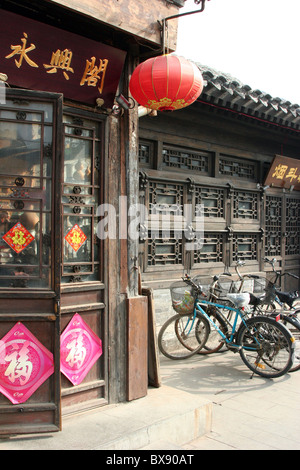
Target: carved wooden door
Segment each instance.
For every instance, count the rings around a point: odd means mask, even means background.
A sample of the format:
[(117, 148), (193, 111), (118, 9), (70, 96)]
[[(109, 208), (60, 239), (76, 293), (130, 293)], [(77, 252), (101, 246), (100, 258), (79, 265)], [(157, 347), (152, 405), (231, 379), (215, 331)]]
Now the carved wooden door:
[[(85, 323), (95, 337), (98, 344), (96, 351), (97, 360), (92, 359), (93, 367), (87, 367), (80, 378), (76, 372), (73, 376), (64, 373), (61, 378), (62, 408), (63, 416), (76, 412), (102, 406), (108, 403), (107, 365), (107, 350), (106, 289), (103, 249), (103, 240), (97, 235), (98, 216), (98, 207), (103, 203), (104, 193), (103, 136), (104, 132), (104, 124), (100, 118), (86, 111), (64, 107), (62, 151), (63, 169), (61, 179), (62, 208), (61, 245), (62, 256), (61, 273), (61, 328), (63, 332), (75, 316)], [(68, 354), (68, 366), (72, 362), (72, 371), (76, 371), (76, 362), (80, 363), (83, 356), (87, 359), (89, 347), (84, 347), (83, 342), (79, 341), (73, 355)]]
[(59, 124), (62, 120), (62, 95), (20, 90), (7, 90), (5, 103), (0, 105), (0, 435), (56, 431), (60, 430), (60, 290), (60, 232), (57, 228), (59, 224), (60, 212), (59, 176), (60, 172), (59, 149)]

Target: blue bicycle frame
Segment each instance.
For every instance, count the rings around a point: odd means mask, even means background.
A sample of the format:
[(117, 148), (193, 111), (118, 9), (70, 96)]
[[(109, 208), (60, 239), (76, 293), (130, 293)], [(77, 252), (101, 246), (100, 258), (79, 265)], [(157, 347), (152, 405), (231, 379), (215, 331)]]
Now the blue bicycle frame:
[[(236, 331), (237, 322), (239, 318), (240, 318), (245, 326), (247, 326), (243, 315), (239, 309), (235, 308), (225, 305), (219, 304), (204, 300), (197, 299), (195, 303), (194, 312), (194, 319), (196, 316), (197, 309), (209, 322), (224, 340), (228, 345), (238, 348), (242, 347), (243, 349), (256, 351), (258, 349), (254, 347), (247, 347), (243, 346), (233, 343), (233, 341)], [(232, 326), (230, 323), (232, 330), (229, 338), (223, 333), (201, 306), (201, 304), (207, 305), (211, 305), (217, 307), (228, 310), (228, 311), (235, 312), (235, 316)], [(259, 343), (254, 336), (253, 338), (259, 346)]]

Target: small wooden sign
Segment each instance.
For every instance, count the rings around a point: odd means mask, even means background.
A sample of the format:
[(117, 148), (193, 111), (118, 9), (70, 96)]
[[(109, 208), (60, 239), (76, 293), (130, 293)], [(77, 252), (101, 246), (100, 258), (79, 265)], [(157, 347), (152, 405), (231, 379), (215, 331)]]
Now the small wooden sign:
[(293, 190), (300, 190), (300, 160), (276, 155), (272, 163), (271, 167), (265, 181), (265, 185), (276, 187), (287, 188), (289, 189), (293, 187)]

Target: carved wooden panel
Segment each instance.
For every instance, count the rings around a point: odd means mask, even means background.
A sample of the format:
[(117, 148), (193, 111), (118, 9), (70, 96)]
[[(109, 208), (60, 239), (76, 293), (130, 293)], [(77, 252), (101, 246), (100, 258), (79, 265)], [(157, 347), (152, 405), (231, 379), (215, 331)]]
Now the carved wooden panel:
[(265, 226), (265, 252), (267, 256), (274, 257), (281, 255), (282, 229), (282, 197), (278, 196), (266, 196)]

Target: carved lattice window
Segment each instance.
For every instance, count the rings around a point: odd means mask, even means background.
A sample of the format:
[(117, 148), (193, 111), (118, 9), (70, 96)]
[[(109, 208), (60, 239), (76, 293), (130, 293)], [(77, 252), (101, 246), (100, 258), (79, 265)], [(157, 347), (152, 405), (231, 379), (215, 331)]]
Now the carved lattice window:
[(233, 191), (233, 217), (235, 218), (250, 219), (254, 219), (252, 220), (258, 219), (258, 195), (257, 193), (242, 191)]
[(265, 239), (265, 252), (267, 256), (277, 256), (281, 255), (281, 244), (282, 210), (282, 201), (281, 197), (271, 196), (266, 196), (266, 217), (265, 228), (266, 232)]
[[(155, 235), (149, 233), (148, 244), (148, 266), (155, 266), (178, 265), (182, 265), (183, 259), (183, 248), (182, 239), (176, 238), (175, 234), (172, 230), (169, 237), (165, 236), (166, 235), (159, 230)], [(151, 239), (151, 234), (153, 237)]]
[[(262, 196), (252, 183), (257, 181), (258, 169), (258, 162), (249, 159), (199, 150), (182, 148), (160, 143), (156, 147), (163, 150), (157, 156), (157, 164), (160, 171), (150, 173), (150, 178), (143, 170), (140, 182), (140, 202), (145, 204), (149, 222), (141, 221), (140, 248), (141, 263), (148, 272), (164, 269), (176, 272), (176, 267), (180, 269), (184, 264), (192, 269), (211, 267), (217, 263), (227, 264), (238, 259), (258, 261), (261, 248), (263, 226), (261, 206)], [(151, 150), (151, 141), (141, 140), (139, 152), (141, 165), (151, 166), (151, 154), (156, 146)], [(268, 239), (269, 254), (280, 251), (280, 238), (273, 239), (273, 230), (271, 221), (267, 235)], [(203, 243), (201, 248), (189, 243), (199, 239), (199, 225), (203, 216), (205, 220)], [(216, 174), (216, 186), (211, 185), (205, 178)], [(239, 181), (227, 184), (228, 180), (234, 179)], [(252, 184), (245, 187), (244, 180)], [(174, 171), (181, 175), (174, 178)], [(277, 217), (277, 223), (281, 224)]]
[[(208, 188), (204, 188), (196, 185), (195, 190), (195, 201), (196, 211), (198, 206), (202, 204), (203, 206), (204, 217), (224, 218), (224, 190), (222, 189)], [(196, 216), (198, 215), (196, 212)]]
[(151, 167), (153, 162), (154, 144), (153, 142), (149, 141), (140, 141), (139, 146), (138, 154), (139, 160), (140, 165), (145, 167)]
[(232, 240), (233, 246), (233, 260), (236, 261), (239, 259), (244, 260), (257, 260), (257, 254), (258, 235), (249, 233), (235, 233)]
[(100, 241), (96, 234), (97, 222), (96, 212), (100, 202), (100, 195), (101, 143), (101, 124), (86, 118), (80, 118), (65, 114), (64, 119), (65, 124), (64, 143), (64, 179), (62, 200), (63, 208), (63, 248), (62, 283), (93, 281), (99, 281), (101, 276), (100, 267)]
[(286, 255), (299, 255), (300, 237), (300, 199), (296, 198), (286, 198), (286, 235), (287, 233), (286, 240)]
[(181, 149), (169, 146), (164, 146), (162, 153), (162, 161), (164, 166), (175, 169), (182, 170), (187, 170), (191, 172), (198, 172), (204, 174), (209, 174), (210, 170), (210, 159), (212, 155), (210, 152)]
[(239, 159), (225, 155), (221, 155), (219, 161), (219, 173), (225, 176), (248, 180), (252, 181), (256, 180), (257, 168), (257, 163), (246, 160)]
[(51, 268), (54, 258), (51, 241), (53, 237), (53, 180), (54, 134), (55, 118), (53, 104), (49, 102), (38, 102), (31, 103), (20, 100), (7, 99), (1, 110), (0, 121), (0, 288), (37, 288), (50, 289), (52, 285)]
[(204, 233), (203, 247), (199, 250), (194, 252), (194, 263), (200, 263), (221, 262), (223, 255), (223, 233)]
[(173, 184), (166, 182), (161, 182), (149, 181), (149, 215), (159, 214), (164, 215), (170, 214), (171, 215), (183, 215), (183, 185), (179, 184)]

